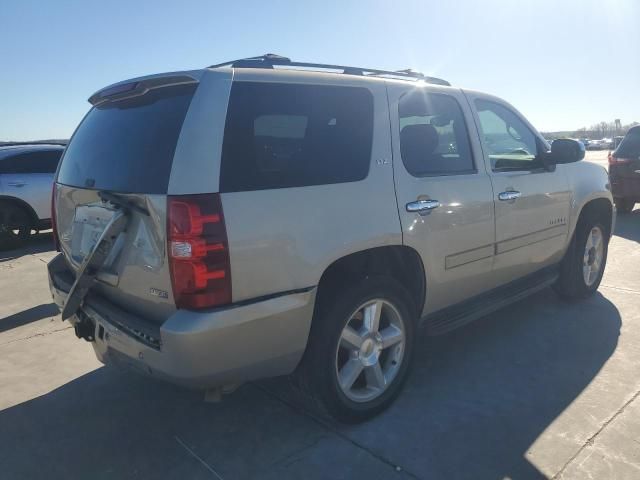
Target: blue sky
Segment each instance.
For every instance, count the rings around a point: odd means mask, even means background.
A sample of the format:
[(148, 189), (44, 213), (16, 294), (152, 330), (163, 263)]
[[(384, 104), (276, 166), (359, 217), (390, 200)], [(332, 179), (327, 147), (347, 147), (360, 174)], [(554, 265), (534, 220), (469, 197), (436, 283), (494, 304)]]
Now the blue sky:
[(148, 73), (197, 68), (230, 59), (272, 52), (300, 60), (392, 69), (411, 68), (450, 80), (454, 85), (486, 91), (505, 98), (522, 111), (539, 130), (573, 129), (620, 117), (623, 123), (640, 120), (640, 0), (491, 0), (303, 1), (220, 2), (216, 1), (54, 1), (4, 0), (0, 8), (1, 27), (0, 32), (0, 140), (16, 140), (69, 137), (89, 106), (86, 99), (96, 90), (113, 82)]

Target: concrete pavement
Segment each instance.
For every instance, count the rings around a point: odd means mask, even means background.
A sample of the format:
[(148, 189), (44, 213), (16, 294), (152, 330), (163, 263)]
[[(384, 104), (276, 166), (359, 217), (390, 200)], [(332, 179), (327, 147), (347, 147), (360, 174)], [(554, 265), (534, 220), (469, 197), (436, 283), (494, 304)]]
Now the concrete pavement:
[(598, 164), (608, 169), (608, 150), (589, 150), (585, 152), (585, 160), (594, 163)]
[(385, 414), (363, 425), (347, 427), (315, 418), (299, 406), (283, 378), (246, 385), (219, 404), (203, 403), (201, 395), (99, 365), (87, 343), (77, 340), (66, 323), (61, 322), (48, 294), (45, 271), (49, 238), (43, 236), (27, 251), (0, 255), (0, 478), (152, 478), (156, 479), (347, 478), (501, 479), (505, 478), (640, 479), (640, 210), (620, 218), (610, 248), (608, 268), (598, 295), (574, 305), (559, 301), (549, 289), (446, 336), (421, 339), (415, 368), (401, 397)]

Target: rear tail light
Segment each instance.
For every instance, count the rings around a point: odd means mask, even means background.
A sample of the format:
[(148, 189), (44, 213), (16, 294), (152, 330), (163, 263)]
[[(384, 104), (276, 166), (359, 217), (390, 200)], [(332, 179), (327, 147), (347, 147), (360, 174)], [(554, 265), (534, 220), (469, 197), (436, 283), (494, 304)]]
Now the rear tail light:
[(56, 195), (57, 187), (55, 181), (52, 186), (51, 203), (51, 224), (53, 233), (53, 237), (54, 247), (56, 251), (60, 251), (60, 247), (59, 242), (56, 221)]
[(614, 154), (610, 153), (608, 157), (608, 159), (609, 165), (613, 165), (630, 163), (632, 160), (628, 158), (624, 158), (616, 157)]
[(172, 286), (176, 307), (188, 309), (200, 309), (224, 305), (231, 302), (231, 288), (230, 265), (227, 236), (221, 202), (218, 194), (168, 196), (168, 253), (170, 264)]

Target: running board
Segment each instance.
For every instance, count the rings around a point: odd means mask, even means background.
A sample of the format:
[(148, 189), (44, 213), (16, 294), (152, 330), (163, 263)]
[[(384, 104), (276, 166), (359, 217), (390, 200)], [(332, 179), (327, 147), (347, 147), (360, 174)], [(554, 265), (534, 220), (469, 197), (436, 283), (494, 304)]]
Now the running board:
[(458, 304), (430, 314), (423, 318), (424, 323), (428, 335), (439, 335), (449, 332), (528, 296), (552, 285), (557, 279), (559, 275), (557, 267), (547, 268), (504, 286), (495, 289)]

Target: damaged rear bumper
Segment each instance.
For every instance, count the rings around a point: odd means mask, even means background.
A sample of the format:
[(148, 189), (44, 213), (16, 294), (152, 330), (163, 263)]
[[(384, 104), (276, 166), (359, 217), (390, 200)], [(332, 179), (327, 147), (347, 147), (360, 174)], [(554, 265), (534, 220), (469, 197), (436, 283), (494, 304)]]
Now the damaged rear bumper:
[[(99, 360), (107, 364), (115, 364), (183, 386), (206, 389), (228, 384), (291, 373), (299, 362), (306, 346), (313, 313), (316, 289), (311, 288), (254, 302), (203, 311), (176, 310), (160, 327), (122, 310), (107, 300), (89, 294), (78, 312), (68, 320), (75, 325), (82, 323), (84, 328), (93, 331), (92, 345)], [(63, 310), (74, 275), (69, 271), (63, 256), (59, 254), (48, 265), (50, 290), (55, 303)]]

